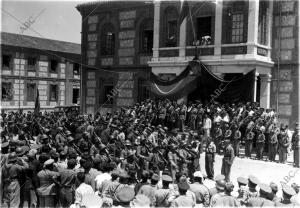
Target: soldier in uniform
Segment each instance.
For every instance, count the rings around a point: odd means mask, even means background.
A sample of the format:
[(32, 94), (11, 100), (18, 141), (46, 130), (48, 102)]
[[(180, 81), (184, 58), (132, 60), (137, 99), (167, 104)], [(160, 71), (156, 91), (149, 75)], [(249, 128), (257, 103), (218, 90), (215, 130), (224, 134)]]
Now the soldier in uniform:
[(247, 158), (251, 158), (252, 149), (253, 143), (254, 133), (251, 129), (246, 133), (245, 144), (245, 153)]
[(295, 190), (290, 186), (285, 184), (282, 187), (282, 192), (283, 192), (282, 196), (283, 196), (281, 201), (279, 202), (275, 202), (275, 206), (282, 207), (289, 207), (287, 206), (291, 207), (295, 207), (294, 206), (291, 201), (292, 196), (296, 195), (296, 194)]
[(256, 142), (256, 157), (258, 160), (262, 160), (263, 158), (263, 153), (265, 141), (266, 140), (265, 137), (264, 133), (265, 129), (264, 125), (263, 127), (262, 125), (259, 130), (259, 134)]
[(168, 157), (169, 165), (170, 166), (169, 169), (171, 172), (173, 181), (175, 180), (175, 176), (178, 171), (178, 157), (176, 153), (176, 146), (173, 144), (172, 143), (169, 147)]
[(231, 167), (233, 163), (234, 159), (234, 151), (229, 139), (226, 139), (225, 142), (225, 147), (224, 156), (222, 162), (221, 174), (222, 174), (225, 176), (225, 180), (228, 181), (230, 181), (230, 177)]
[(217, 125), (215, 131), (214, 138), (214, 142), (216, 146), (216, 149), (217, 153), (220, 153), (221, 147), (221, 142), (223, 135), (221, 127), (219, 125), (220, 123), (215, 124)]
[(277, 131), (277, 127), (274, 127), (274, 128), (270, 130), (270, 134), (269, 147), (269, 160), (275, 162), (275, 158), (278, 150), (278, 146)]
[(285, 127), (281, 126), (281, 130), (278, 136), (278, 140), (279, 146), (278, 150), (279, 152), (279, 162), (281, 163), (285, 163), (287, 162), (287, 158), (288, 148), (290, 144), (290, 141), (289, 141), (287, 132)]
[(233, 139), (233, 143), (235, 155), (236, 156), (238, 157), (239, 156), (239, 152), (241, 140), (241, 132), (236, 124), (234, 127)]
[(169, 207), (171, 201), (169, 200), (173, 194), (171, 189), (169, 188), (169, 184), (173, 182), (172, 177), (171, 177), (168, 175), (162, 175), (162, 188), (158, 189), (155, 193), (155, 207)]
[(300, 157), (299, 153), (300, 149), (300, 136), (299, 125), (300, 124), (296, 123), (295, 130), (292, 137), (292, 149), (294, 152), (294, 167), (298, 167), (298, 168), (300, 167), (300, 163), (299, 159)]
[(261, 183), (260, 182), (255, 176), (251, 175), (250, 175), (248, 179), (248, 189), (245, 193), (244, 195), (244, 199), (242, 201), (241, 199), (241, 204), (247, 204), (250, 198), (256, 197), (260, 196), (259, 195), (256, 189), (257, 185)]
[(272, 191), (269, 185), (265, 184), (260, 184), (259, 196), (253, 197), (249, 199), (246, 205), (246, 206), (253, 207), (272, 207), (274, 206), (274, 202), (271, 201), (270, 198), (272, 195)]
[(205, 159), (205, 168), (207, 175), (207, 176), (209, 179), (213, 179), (214, 177), (214, 165), (215, 159), (216, 147), (213, 141), (209, 139), (207, 144), (208, 144), (206, 148)]

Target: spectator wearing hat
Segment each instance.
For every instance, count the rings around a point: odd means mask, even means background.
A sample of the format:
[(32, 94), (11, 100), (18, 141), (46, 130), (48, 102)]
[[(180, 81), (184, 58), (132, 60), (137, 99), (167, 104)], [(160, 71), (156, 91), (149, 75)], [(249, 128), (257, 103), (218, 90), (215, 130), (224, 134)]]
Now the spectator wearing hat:
[(280, 202), (276, 202), (275, 205), (276, 206), (280, 207), (287, 206), (293, 206), (292, 201), (291, 203), (291, 199), (295, 194), (296, 196), (296, 193), (294, 189), (290, 186), (286, 184), (283, 184), (282, 189), (282, 198)]
[(272, 190), (270, 186), (266, 184), (260, 184), (259, 196), (253, 197), (249, 199), (246, 205), (246, 206), (253, 207), (272, 207), (274, 206), (274, 202), (271, 201), (270, 198), (272, 195)]
[(115, 206), (125, 207), (129, 207), (131, 201), (134, 199), (135, 195), (134, 189), (128, 186), (124, 186), (119, 189), (118, 190), (116, 193), (114, 203)]
[[(220, 184), (222, 184), (222, 180), (223, 181), (225, 180), (225, 176), (223, 175), (217, 175), (214, 180), (213, 182), (212, 180), (213, 184), (213, 185), (207, 184), (207, 182), (205, 181), (209, 181), (207, 180), (203, 181), (206, 182), (204, 184), (208, 187), (209, 187), (209, 190), (210, 198), (214, 195), (220, 191), (217, 187), (218, 187), (218, 183), (221, 182)], [(211, 185), (209, 186), (207, 185)]]
[(233, 163), (235, 155), (234, 154), (234, 150), (231, 144), (230, 145), (230, 140), (226, 139), (225, 141), (225, 145), (224, 156), (222, 161), (221, 174), (223, 174), (225, 176), (225, 180), (228, 181), (230, 181), (230, 177), (231, 167)]
[(53, 170), (53, 166), (54, 160), (52, 159), (48, 159), (48, 160), (44, 162), (43, 168), (37, 175), (39, 183), (39, 187), (37, 189), (37, 193), (39, 200), (39, 207), (55, 207), (56, 205), (56, 194), (57, 192), (55, 182), (55, 178), (59, 177), (59, 173), (54, 171)]
[(155, 174), (153, 174), (151, 178), (151, 183), (149, 184), (143, 185), (138, 192), (138, 194), (143, 194), (147, 196), (150, 200), (151, 201), (151, 205), (154, 205), (155, 203), (155, 192), (156, 192), (158, 188), (157, 186), (159, 179), (160, 181), (159, 175)]
[(226, 180), (225, 182), (225, 177), (217, 176), (219, 177), (217, 181), (216, 179), (216, 192), (213, 191), (215, 190), (209, 190), (211, 198), (210, 202), (210, 206), (214, 205), (218, 199), (224, 195)]
[(205, 186), (203, 184), (204, 177), (201, 171), (196, 171), (193, 175), (194, 179), (194, 183), (190, 184), (190, 191), (191, 191), (195, 194), (196, 198), (196, 204), (200, 204), (206, 207), (209, 206), (209, 201), (210, 197), (208, 188)]
[(59, 173), (60, 175), (59, 180), (60, 178), (60, 183), (59, 198), (61, 206), (65, 207), (69, 207), (73, 202), (73, 199), (75, 194), (76, 174), (75, 170), (74, 169), (77, 163), (78, 162), (74, 159), (69, 159), (67, 165), (67, 169), (60, 169)]
[(292, 138), (292, 148), (294, 156), (293, 159), (294, 157), (294, 167), (295, 167), (299, 168), (300, 166), (300, 153), (299, 155), (300, 147), (300, 127), (298, 123), (296, 123), (296, 124)]
[(27, 162), (22, 158), (18, 158), (15, 152), (9, 154), (7, 160), (7, 164), (4, 165), (2, 169), (2, 178), (3, 178), (2, 182), (3, 188), (2, 207), (19, 207), (21, 198), (20, 188), (21, 188), (18, 180), (21, 173), (28, 169), (29, 167)]
[(170, 198), (171, 198), (173, 193), (170, 189), (169, 186), (172, 182), (173, 181), (171, 176), (164, 174), (162, 176), (162, 188), (156, 190), (155, 195), (155, 207), (169, 207), (170, 205)]
[(237, 195), (237, 199), (240, 205), (241, 204), (242, 204), (243, 199), (245, 198), (245, 193), (246, 195), (247, 189), (248, 179), (243, 177), (239, 177), (237, 178), (238, 186)]
[(211, 203), (211, 207), (238, 207), (239, 205), (239, 203), (236, 198), (231, 195), (232, 190), (233, 192), (234, 186), (232, 182), (226, 182), (225, 186), (225, 190), (224, 195), (221, 196)]
[(273, 197), (272, 201), (276, 203), (276, 202), (280, 202), (281, 200), (281, 198), (277, 196), (278, 188), (277, 184), (273, 182), (270, 183), (270, 189), (271, 187)]
[(178, 184), (178, 188), (179, 196), (171, 202), (171, 206), (169, 207), (195, 207), (196, 203), (196, 199), (192, 199), (188, 196), (187, 195), (187, 191), (188, 191), (190, 187), (188, 183), (186, 182), (179, 182)]
[(300, 191), (300, 186), (298, 184), (295, 183), (291, 184), (291, 186), (295, 191), (296, 193), (297, 194), (291, 197), (291, 202), (296, 205), (299, 206), (300, 206), (300, 194), (299, 189)]
[(244, 199), (242, 200), (242, 204), (247, 204), (249, 199), (253, 197), (258, 197), (259, 195), (258, 191), (256, 189), (257, 185), (261, 183), (260, 182), (255, 176), (251, 175), (250, 175), (248, 179), (248, 189), (244, 196)]

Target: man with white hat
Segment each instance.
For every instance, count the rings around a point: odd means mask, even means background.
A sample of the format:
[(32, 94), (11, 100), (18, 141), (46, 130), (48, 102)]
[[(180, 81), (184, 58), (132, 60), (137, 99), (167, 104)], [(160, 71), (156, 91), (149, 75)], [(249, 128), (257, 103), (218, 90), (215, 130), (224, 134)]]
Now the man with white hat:
[(194, 183), (190, 184), (190, 191), (191, 191), (195, 194), (196, 198), (196, 204), (200, 204), (206, 207), (207, 206), (209, 205), (209, 191), (207, 187), (203, 185), (203, 182), (204, 178), (202, 173), (200, 172), (202, 171), (197, 171), (193, 174), (194, 178)]

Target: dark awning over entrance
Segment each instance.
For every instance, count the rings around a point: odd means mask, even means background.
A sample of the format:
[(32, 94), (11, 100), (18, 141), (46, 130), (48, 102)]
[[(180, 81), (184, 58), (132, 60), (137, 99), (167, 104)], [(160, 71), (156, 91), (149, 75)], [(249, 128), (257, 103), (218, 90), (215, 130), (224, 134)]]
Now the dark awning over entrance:
[(252, 101), (253, 97), (254, 90), (255, 74), (255, 69), (242, 76), (233, 77), (231, 80), (225, 80), (220, 78), (216, 76), (211, 72), (199, 61), (191, 61), (185, 70), (173, 80), (167, 81), (162, 80), (157, 76), (152, 73), (151, 76), (152, 91), (155, 97), (159, 98), (178, 99), (188, 95), (190, 100), (197, 100), (195, 99), (206, 101), (213, 100), (221, 102), (227, 102)]

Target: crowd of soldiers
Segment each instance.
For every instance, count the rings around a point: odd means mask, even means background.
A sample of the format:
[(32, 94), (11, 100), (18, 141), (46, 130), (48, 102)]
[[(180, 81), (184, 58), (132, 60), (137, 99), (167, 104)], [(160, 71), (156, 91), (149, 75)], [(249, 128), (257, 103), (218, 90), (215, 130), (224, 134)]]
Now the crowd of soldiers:
[[(278, 125), (274, 110), (260, 108), (257, 103), (220, 104), (215, 102), (205, 106), (199, 102), (186, 104), (168, 100), (148, 100), (102, 115), (98, 112), (94, 115), (84, 115), (74, 112), (69, 113), (63, 112), (26, 113), (20, 112), (1, 113), (1, 163), (2, 167), (1, 188), (1, 207), (82, 207), (113, 207), (117, 206), (130, 207), (152, 207), (239, 206), (282, 205), (299, 203), (299, 187), (296, 183), (292, 187), (284, 184), (282, 198), (276, 197), (276, 184), (264, 185), (253, 176), (246, 178), (238, 178), (239, 191), (234, 194), (230, 174), (234, 158), (240, 156), (241, 145), (245, 145), (245, 156), (251, 158), (255, 146), (257, 159), (263, 159), (263, 155), (267, 152), (270, 161), (275, 161), (275, 156), (279, 152), (279, 162), (286, 163), (289, 147), (294, 151), (294, 166), (299, 168), (299, 127), (297, 123), (293, 135), (289, 136), (287, 125)], [(221, 175), (215, 176), (214, 171), (215, 153), (223, 154)], [(200, 156), (205, 151), (205, 168), (200, 168)]]

